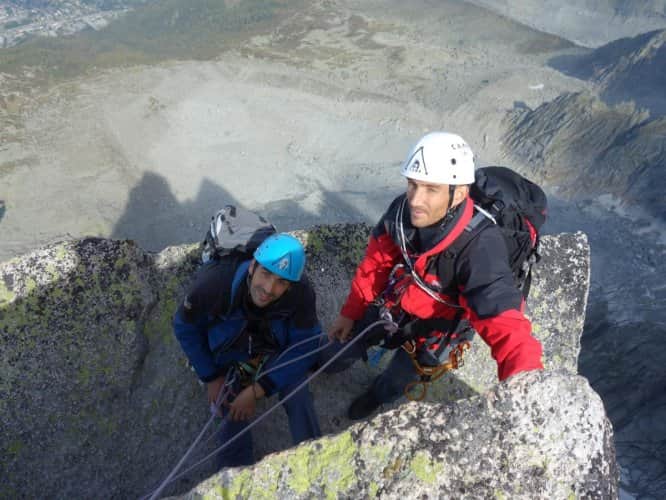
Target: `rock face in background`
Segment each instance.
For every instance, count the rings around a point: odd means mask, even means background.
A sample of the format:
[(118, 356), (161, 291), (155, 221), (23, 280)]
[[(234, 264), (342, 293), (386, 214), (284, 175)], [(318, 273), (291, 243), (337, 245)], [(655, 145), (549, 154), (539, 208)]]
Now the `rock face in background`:
[(562, 55), (551, 59), (550, 65), (564, 73), (591, 82), (594, 92), (565, 93), (533, 109), (517, 104), (504, 121), (505, 129), (503, 140), (504, 151), (534, 177), (565, 195), (575, 198), (593, 198), (600, 195), (613, 195), (628, 205), (641, 206), (648, 214), (666, 220), (666, 208), (661, 191), (661, 169), (666, 160), (663, 137), (666, 132), (666, 97), (663, 90), (666, 86), (666, 30), (661, 30), (615, 41), (585, 54)]
[[(663, 361), (666, 357), (666, 347), (661, 340), (666, 332), (662, 316), (666, 294), (662, 293), (664, 269), (664, 226), (666, 207), (661, 190), (665, 162), (666, 110), (666, 31), (660, 30), (614, 41), (595, 50), (578, 49), (550, 58), (548, 65), (587, 84), (590, 93), (565, 94), (532, 108), (518, 104), (504, 121), (503, 148), (511, 162), (583, 209), (575, 217), (576, 223), (590, 238), (593, 262), (592, 282), (578, 371), (586, 377), (601, 396), (614, 427), (625, 492), (637, 497), (660, 498), (666, 487), (664, 440), (666, 429)], [(567, 229), (561, 223), (569, 218), (555, 208), (547, 225), (556, 233)], [(618, 215), (606, 219), (606, 210)]]
[(572, 196), (590, 197), (611, 193), (627, 203), (643, 207), (646, 211), (662, 219), (666, 219), (666, 206), (662, 191), (662, 168), (666, 160), (663, 137), (666, 132), (666, 117), (649, 121), (647, 112), (635, 110), (633, 105), (610, 107), (589, 93), (567, 93), (534, 109), (516, 107), (506, 120), (507, 130), (504, 139), (506, 151), (521, 162), (532, 177), (558, 189), (560, 193)]
[(584, 378), (559, 371), (519, 374), (482, 395), (449, 404), (409, 404), (352, 427), (335, 436), (304, 444), (294, 449), (270, 456), (252, 468), (228, 469), (199, 485), (183, 498), (191, 499), (254, 498), (500, 498), (525, 499), (548, 498), (617, 498), (618, 471), (615, 465), (612, 428), (605, 414), (602, 402)]
[(641, 2), (630, 0), (538, 0), (524, 0), (520, 2), (511, 2), (504, 0), (470, 0), (471, 3), (488, 8), (493, 11), (541, 31), (557, 35), (584, 46), (597, 47), (619, 38), (633, 36), (643, 32), (666, 27), (666, 0), (655, 0), (648, 2)]
[(663, 89), (666, 88), (666, 30), (659, 30), (642, 34), (636, 37), (617, 40), (586, 54), (554, 57), (551, 62), (552, 66), (572, 76), (590, 81), (595, 84), (602, 99), (610, 105), (625, 101), (633, 101), (638, 107), (648, 109), (652, 118), (663, 116), (666, 112), (666, 96)]
[[(0, 265), (0, 469), (3, 479), (0, 496), (66, 498), (95, 496), (99, 491), (112, 498), (138, 497), (154, 488), (169, 472), (208, 418), (203, 392), (171, 332), (170, 319), (196, 268), (198, 253), (195, 245), (169, 248), (158, 254), (146, 253), (131, 242), (87, 238), (50, 246)], [(536, 336), (544, 342), (546, 367), (575, 374), (589, 281), (589, 249), (585, 236), (579, 233), (544, 237), (542, 262), (535, 270), (530, 313)], [(318, 307), (323, 324), (327, 324), (338, 310), (368, 237), (368, 227), (348, 225), (322, 228), (299, 235), (308, 242), (309, 272), (318, 294)], [(349, 468), (342, 444), (360, 430), (347, 431), (346, 408), (378, 372), (358, 363), (345, 373), (319, 378), (312, 386), (324, 433), (344, 433), (310, 446), (337, 463), (345, 463), (338, 474)], [(462, 369), (444, 378), (429, 392), (430, 401), (456, 401), (487, 391), (495, 384), (496, 368), (484, 343), (476, 341)], [(551, 491), (593, 491), (571, 481), (570, 469), (557, 469), (560, 459), (546, 446), (534, 450), (533, 472), (561, 484)], [(279, 411), (258, 429), (257, 457), (290, 446), (284, 413)], [(584, 401), (570, 416), (571, 424), (598, 421), (586, 452), (586, 464), (609, 446), (610, 430), (600, 419), (597, 402), (581, 420), (580, 412), (586, 412)], [(558, 405), (557, 398), (570, 397), (555, 387), (588, 391), (587, 386), (573, 377), (538, 378), (545, 384), (554, 383), (540, 395), (544, 405)], [(428, 482), (431, 470), (438, 470), (445, 454), (443, 441), (426, 453), (414, 455), (409, 465)], [(410, 420), (421, 412), (443, 413), (437, 426), (453, 420), (459, 409), (486, 405), (479, 398), (455, 407), (408, 406), (404, 418)], [(608, 450), (589, 480), (601, 491), (615, 491), (614, 459)], [(378, 449), (382, 460), (391, 458), (387, 474), (400, 474), (405, 464), (397, 462), (402, 439), (413, 440), (409, 433), (398, 432)], [(164, 491), (168, 493), (184, 492), (214, 471), (210, 460)], [(479, 476), (479, 485), (490, 484), (507, 494), (518, 493), (510, 470)], [(550, 419), (542, 421), (544, 442), (532, 426), (526, 442), (551, 443), (550, 436), (566, 434), (566, 428), (550, 428)], [(207, 442), (187, 466), (201, 458), (216, 445), (214, 440)], [(502, 438), (488, 429), (473, 439)], [(296, 480), (295, 492), (305, 494), (310, 488)], [(307, 460), (311, 471), (324, 470), (324, 464), (316, 465)], [(500, 387), (497, 398), (515, 398)], [(606, 486), (597, 472), (605, 468)], [(499, 464), (511, 464), (513, 454)], [(514, 413), (499, 417), (512, 421)], [(460, 487), (477, 488), (472, 482)], [(514, 430), (517, 440), (523, 431)]]

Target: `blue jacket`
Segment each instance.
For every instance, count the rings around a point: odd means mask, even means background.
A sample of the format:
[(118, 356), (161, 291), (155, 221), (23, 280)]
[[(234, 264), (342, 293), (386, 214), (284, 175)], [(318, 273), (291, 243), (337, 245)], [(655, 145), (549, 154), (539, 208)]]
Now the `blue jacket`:
[[(249, 307), (247, 282), (250, 260), (237, 264), (223, 260), (207, 264), (202, 267), (193, 286), (176, 313), (173, 322), (174, 333), (200, 379), (207, 383), (226, 373), (229, 366), (237, 361), (246, 361), (251, 357), (246, 344), (239, 340), (250, 320), (261, 321), (270, 332), (275, 352), (269, 355), (263, 372), (278, 364), (282, 364), (313, 351), (318, 345), (321, 328), (316, 315), (315, 294), (307, 278), (303, 277), (300, 282), (292, 284), (282, 298), (262, 309)], [(300, 379), (318, 358), (314, 354), (262, 377), (257, 381), (269, 395)], [(307, 339), (311, 340), (295, 347), (277, 359), (279, 355), (291, 346)]]

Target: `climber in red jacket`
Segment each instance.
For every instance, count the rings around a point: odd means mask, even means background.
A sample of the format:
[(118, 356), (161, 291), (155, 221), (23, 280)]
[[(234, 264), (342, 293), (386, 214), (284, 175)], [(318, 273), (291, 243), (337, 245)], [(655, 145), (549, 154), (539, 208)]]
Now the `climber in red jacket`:
[[(372, 232), (364, 258), (358, 267), (347, 298), (338, 316), (329, 330), (329, 338), (336, 340), (326, 357), (366, 325), (388, 314), (401, 328), (389, 336), (382, 325), (367, 335), (368, 342), (358, 342), (359, 348), (350, 350), (346, 358), (337, 362), (332, 371), (343, 369), (365, 352), (365, 348), (381, 339), (385, 347), (395, 348), (395, 354), (384, 372), (378, 376), (369, 390), (354, 401), (349, 410), (350, 419), (364, 419), (382, 404), (390, 402), (402, 395), (406, 385), (420, 377), (412, 357), (402, 347), (407, 339), (416, 350), (416, 359), (427, 366), (443, 362), (442, 355), (455, 338), (465, 338), (474, 329), (489, 346), (498, 366), (498, 376), (501, 381), (518, 372), (542, 368), (542, 345), (531, 335), (531, 324), (523, 314), (524, 300), (514, 281), (503, 237), (496, 225), (488, 224), (454, 256), (453, 266), (443, 261), (452, 258), (446, 250), (468, 227), (477, 209), (469, 196), (469, 187), (475, 180), (474, 155), (467, 143), (456, 134), (435, 132), (426, 135), (415, 145), (402, 167), (401, 173), (407, 180), (407, 191), (393, 201)], [(452, 268), (453, 276), (442, 275)]]

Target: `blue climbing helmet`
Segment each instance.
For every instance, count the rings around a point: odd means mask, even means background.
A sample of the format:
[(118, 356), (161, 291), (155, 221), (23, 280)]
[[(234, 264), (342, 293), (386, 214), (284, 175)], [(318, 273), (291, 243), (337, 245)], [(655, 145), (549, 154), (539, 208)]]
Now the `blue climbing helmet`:
[(282, 233), (272, 235), (265, 240), (256, 250), (253, 255), (254, 258), (258, 263), (269, 271), (287, 280), (295, 282), (300, 280), (305, 266), (305, 251), (303, 246), (298, 239), (288, 234)]

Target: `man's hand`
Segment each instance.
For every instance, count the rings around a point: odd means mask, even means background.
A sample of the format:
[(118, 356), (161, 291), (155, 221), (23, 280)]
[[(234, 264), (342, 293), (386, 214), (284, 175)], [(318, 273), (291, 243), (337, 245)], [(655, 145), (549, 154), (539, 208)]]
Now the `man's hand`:
[(355, 321), (341, 314), (334, 320), (334, 321), (327, 334), (328, 335), (328, 339), (332, 341), (336, 339), (341, 342), (345, 342), (348, 338), (350, 334)]
[(264, 390), (259, 384), (255, 383), (242, 390), (229, 406), (229, 418), (233, 421), (247, 420), (255, 415), (256, 409), (256, 400), (264, 396)]
[(209, 404), (214, 404), (217, 402), (217, 398), (224, 384), (225, 380), (224, 376), (221, 376), (216, 379), (208, 383), (207, 384), (207, 395)]

